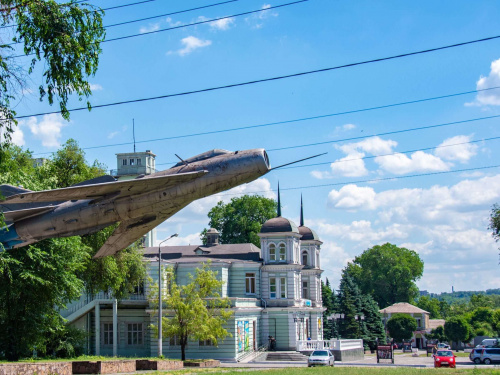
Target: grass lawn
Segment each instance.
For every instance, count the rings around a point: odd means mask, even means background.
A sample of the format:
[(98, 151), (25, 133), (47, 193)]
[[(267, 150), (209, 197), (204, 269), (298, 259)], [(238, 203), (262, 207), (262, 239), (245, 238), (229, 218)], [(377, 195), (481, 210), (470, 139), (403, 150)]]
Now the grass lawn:
[[(337, 367), (333, 368), (325, 367), (318, 367), (314, 368), (289, 368), (266, 370), (254, 368), (255, 369), (211, 369), (189, 370), (189, 374), (206, 372), (212, 375), (222, 374), (225, 375), (241, 375), (246, 373), (253, 374), (258, 371), (260, 375), (354, 375), (423, 375), (446, 374), (488, 375), (499, 374), (498, 369), (489, 368), (483, 368), (479, 367), (470, 369), (445, 369), (423, 368), (412, 368), (408, 367), (392, 368), (383, 367), (379, 368), (367, 367)], [(178, 371), (174, 371), (156, 372), (155, 374), (160, 374), (164, 375), (168, 374), (174, 375), (183, 373), (187, 370), (182, 370)]]

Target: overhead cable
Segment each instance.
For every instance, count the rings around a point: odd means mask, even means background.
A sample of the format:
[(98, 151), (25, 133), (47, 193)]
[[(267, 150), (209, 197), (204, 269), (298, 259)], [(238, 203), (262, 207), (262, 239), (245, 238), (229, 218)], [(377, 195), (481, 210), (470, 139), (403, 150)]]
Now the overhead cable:
[[(306, 189), (326, 187), (335, 186), (343, 186), (352, 184), (371, 183), (393, 180), (405, 179), (419, 177), (425, 177), (437, 175), (449, 174), (466, 172), (490, 169), (499, 168), (500, 165), (493, 165), (489, 166), (470, 168), (447, 171), (432, 172), (417, 174), (402, 176), (395, 176), (382, 178), (362, 180), (358, 180), (346, 182), (341, 182), (325, 184), (315, 185), (309, 185), (297, 187), (293, 187), (285, 188), (280, 187), (280, 191), (291, 190), (302, 190)], [(231, 196), (247, 194), (260, 194), (269, 192), (267, 191), (245, 191), (247, 192), (232, 193), (220, 194), (223, 196)]]
[[(438, 51), (476, 43), (494, 40), (500, 38), (500, 35), (490, 37), (438, 47), (380, 58), (345, 64), (332, 67), (313, 70), (266, 78), (243, 82), (212, 87), (201, 89), (182, 92), (151, 97), (138, 99), (134, 99), (92, 106), (93, 109), (141, 102), (176, 97), (225, 89), (239, 87), (254, 84), (274, 81), (302, 76), (347, 68), (362, 65), (390, 60)], [(60, 111), (53, 111), (21, 116), (15, 117), (19, 119), (50, 114), (60, 113)], [(68, 109), (69, 112), (88, 110), (88, 106)]]

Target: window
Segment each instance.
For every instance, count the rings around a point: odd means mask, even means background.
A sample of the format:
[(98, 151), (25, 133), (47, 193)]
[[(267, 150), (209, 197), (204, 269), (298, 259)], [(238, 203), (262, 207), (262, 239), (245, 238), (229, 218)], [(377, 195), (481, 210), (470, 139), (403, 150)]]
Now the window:
[(303, 281), (302, 284), (302, 298), (305, 299), (309, 299), (308, 282), (309, 281)]
[(113, 345), (113, 324), (111, 323), (103, 323), (103, 345)]
[(285, 299), (287, 298), (286, 278), (285, 277), (281, 277), (280, 280), (280, 298)]
[(272, 277), (271, 279), (270, 277), (270, 298), (275, 299), (276, 297), (276, 278)]
[(142, 162), (141, 164), (141, 160), (139, 157), (137, 160), (137, 165), (140, 166), (141, 166)]
[(416, 318), (417, 326), (418, 328), (422, 327), (421, 324), (421, 319), (420, 318)]
[(255, 273), (246, 273), (245, 277), (246, 287), (246, 291), (245, 289), (246, 294), (255, 294)]
[(286, 261), (286, 248), (285, 244), (280, 244), (279, 249), (279, 260), (282, 261)]
[(130, 166), (133, 166), (135, 161), (135, 160), (131, 158), (130, 161)]
[(127, 326), (127, 333), (128, 337), (127, 342), (128, 345), (143, 345), (143, 324), (141, 323), (128, 323)]
[(308, 265), (308, 255), (307, 251), (304, 251), (302, 254), (302, 265)]
[(269, 247), (269, 257), (270, 261), (275, 262), (276, 260), (276, 248), (275, 244), (270, 244)]
[(268, 280), (270, 280), (270, 298), (273, 299), (279, 298), (280, 299), (286, 299), (287, 297), (287, 290), (286, 277), (274, 278), (276, 277), (272, 277)]
[(213, 342), (209, 339), (207, 340), (199, 340), (199, 346), (202, 347), (213, 346)]
[(122, 165), (125, 166), (127, 165), (127, 159), (123, 159), (122, 161)]

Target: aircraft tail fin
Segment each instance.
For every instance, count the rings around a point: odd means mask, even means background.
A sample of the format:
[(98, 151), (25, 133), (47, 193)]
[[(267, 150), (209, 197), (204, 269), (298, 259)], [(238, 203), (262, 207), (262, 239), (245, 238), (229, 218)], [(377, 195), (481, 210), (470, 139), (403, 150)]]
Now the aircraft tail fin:
[(31, 190), (21, 188), (6, 184), (2, 184), (4, 185), (0, 185), (0, 197), (6, 198), (10, 196), (19, 194), (24, 193), (31, 192)]

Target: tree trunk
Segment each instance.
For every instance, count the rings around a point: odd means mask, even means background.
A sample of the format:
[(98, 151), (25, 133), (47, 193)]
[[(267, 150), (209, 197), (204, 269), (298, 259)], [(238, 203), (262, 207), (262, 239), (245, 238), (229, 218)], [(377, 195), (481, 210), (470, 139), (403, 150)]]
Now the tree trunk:
[(185, 353), (185, 348), (186, 344), (185, 343), (181, 343), (181, 359), (183, 362), (186, 358)]

